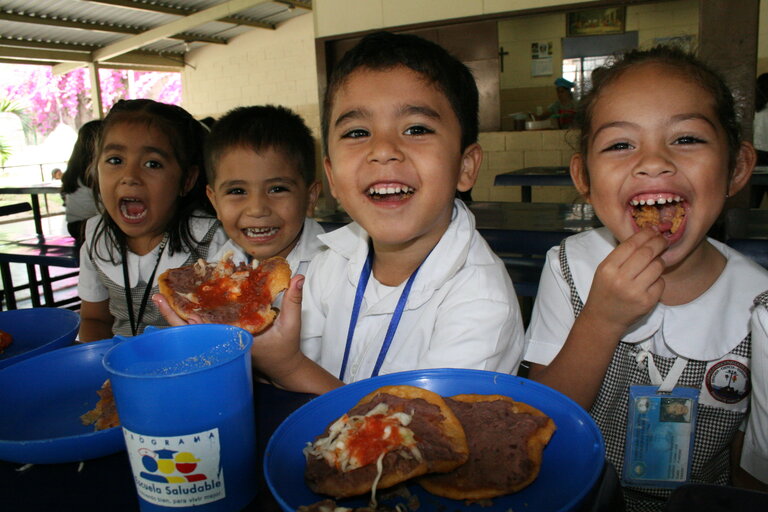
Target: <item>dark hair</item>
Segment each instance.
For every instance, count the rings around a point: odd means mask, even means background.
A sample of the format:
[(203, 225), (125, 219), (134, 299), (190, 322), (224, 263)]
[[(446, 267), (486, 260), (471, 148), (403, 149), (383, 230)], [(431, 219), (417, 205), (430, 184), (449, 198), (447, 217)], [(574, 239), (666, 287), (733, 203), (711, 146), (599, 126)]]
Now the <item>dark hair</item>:
[(592, 75), (593, 82), (590, 90), (581, 99), (577, 108), (576, 123), (581, 132), (578, 150), (586, 156), (590, 137), (592, 130), (592, 117), (595, 105), (604, 89), (618, 79), (628, 70), (638, 65), (654, 63), (668, 67), (670, 73), (675, 73), (697, 84), (712, 95), (718, 120), (724, 129), (728, 140), (729, 171), (734, 168), (741, 141), (741, 129), (736, 109), (736, 103), (732, 93), (721, 75), (693, 55), (676, 47), (659, 45), (645, 50), (632, 50), (622, 56), (599, 73)]
[[(181, 182), (184, 183), (192, 170), (197, 168), (198, 174), (195, 182), (190, 190), (183, 198), (168, 198), (177, 202), (174, 212), (165, 229), (169, 236), (168, 248), (171, 254), (186, 249), (197, 255), (198, 242), (192, 234), (189, 224), (196, 210), (204, 210), (212, 216), (212, 209), (205, 196), (205, 174), (203, 152), (206, 131), (202, 124), (196, 120), (185, 110), (179, 106), (162, 103), (147, 99), (120, 100), (113, 106), (103, 122), (101, 139), (96, 156), (97, 163), (103, 149), (103, 145), (109, 131), (114, 125), (122, 123), (145, 123), (147, 127), (154, 127), (167, 136), (175, 158), (181, 170)], [(108, 246), (118, 248), (121, 255), (126, 247), (126, 237), (112, 218), (104, 213), (99, 220), (93, 242), (89, 245), (91, 255), (98, 239), (105, 235), (108, 239)], [(103, 210), (98, 183), (98, 173), (94, 171), (94, 191), (99, 207)], [(102, 260), (109, 260), (116, 264), (114, 252), (110, 251), (109, 258), (99, 255)]]
[(478, 135), (478, 108), (479, 103), (477, 86), (471, 71), (461, 62), (440, 46), (432, 42), (411, 34), (396, 34), (383, 31), (367, 35), (355, 46), (346, 53), (332, 72), (331, 79), (325, 94), (322, 117), (323, 150), (328, 153), (328, 137), (331, 111), (336, 93), (352, 73), (360, 69), (384, 71), (400, 66), (406, 67), (420, 74), (446, 96), (458, 119), (461, 129), (461, 150), (476, 142)]
[(92, 120), (82, 125), (78, 131), (78, 135), (71, 154), (67, 164), (66, 171), (62, 177), (62, 183), (61, 194), (72, 194), (80, 187), (80, 183), (90, 187), (93, 181), (91, 174), (88, 170), (93, 161), (102, 124), (102, 120)]
[(289, 109), (281, 106), (266, 105), (234, 108), (216, 122), (207, 138), (205, 148), (205, 156), (207, 177), (210, 184), (214, 184), (219, 159), (231, 148), (246, 148), (258, 153), (271, 149), (281, 153), (290, 161), (294, 162), (308, 186), (316, 180), (315, 153), (315, 144), (311, 132), (301, 117)]
[(755, 111), (757, 112), (761, 111), (765, 108), (768, 103), (768, 73), (764, 73), (759, 75), (756, 81)]

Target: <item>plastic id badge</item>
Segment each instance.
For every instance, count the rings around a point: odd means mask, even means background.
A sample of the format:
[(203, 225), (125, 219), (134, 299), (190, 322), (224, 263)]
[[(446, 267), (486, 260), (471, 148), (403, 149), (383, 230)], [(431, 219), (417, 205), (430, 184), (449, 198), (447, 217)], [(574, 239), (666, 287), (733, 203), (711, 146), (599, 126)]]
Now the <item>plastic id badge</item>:
[(622, 479), (627, 485), (643, 487), (675, 487), (686, 482), (689, 478), (693, 449), (699, 390), (694, 388), (676, 387), (667, 393), (658, 393), (656, 386), (632, 385), (629, 392), (628, 421), (624, 463)]

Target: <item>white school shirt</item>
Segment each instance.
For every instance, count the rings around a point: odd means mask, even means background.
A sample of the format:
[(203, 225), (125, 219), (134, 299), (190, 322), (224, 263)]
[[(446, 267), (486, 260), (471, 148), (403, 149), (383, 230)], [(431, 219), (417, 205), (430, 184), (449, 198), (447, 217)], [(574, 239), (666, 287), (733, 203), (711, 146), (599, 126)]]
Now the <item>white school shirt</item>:
[[(691, 302), (676, 306), (669, 306), (659, 303), (646, 315), (631, 326), (621, 339), (628, 343), (638, 343), (651, 340), (650, 352), (665, 357), (682, 356), (689, 359), (703, 361), (714, 361), (724, 356), (741, 343), (748, 333), (753, 299), (762, 291), (768, 289), (768, 272), (755, 263), (731, 248), (713, 239), (707, 240), (726, 257), (727, 263), (721, 274), (708, 290)], [(526, 337), (527, 344), (525, 360), (547, 366), (561, 350), (575, 320), (568, 284), (562, 274), (559, 259), (559, 246), (548, 251), (546, 260)], [(608, 228), (598, 228), (569, 237), (566, 241), (567, 259), (576, 288), (582, 300), (586, 302), (596, 268), (618, 244)]]
[[(300, 274), (305, 275), (310, 262), (314, 256), (326, 248), (324, 243), (318, 239), (318, 235), (321, 235), (325, 233), (324, 229), (318, 222), (311, 218), (305, 218), (300, 238), (297, 243), (286, 258), (292, 270), (292, 275)], [(236, 264), (249, 261), (249, 255), (238, 245), (230, 239), (215, 253), (209, 253), (208, 261), (213, 262), (219, 261), (229, 251), (233, 251), (233, 262)]]
[(761, 305), (756, 305), (752, 315), (751, 323), (752, 329), (752, 362), (751, 366), (752, 384), (751, 409), (747, 422), (740, 464), (750, 474), (764, 483), (768, 484), (768, 310), (766, 306), (766, 294), (762, 294)]
[[(512, 283), (503, 264), (476, 230), (474, 217), (463, 202), (455, 200), (451, 224), (421, 267), (415, 279), (402, 317), (381, 370), (380, 374), (416, 369), (450, 367), (516, 373), (522, 355), (524, 338), (521, 315)], [(319, 237), (330, 248), (312, 260), (303, 290), (301, 348), (306, 355), (335, 376), (340, 372), (357, 285), (368, 253), (369, 237), (360, 225), (354, 223)], [(405, 284), (395, 287), (377, 286), (372, 274), (361, 306), (343, 382), (349, 383), (370, 377), (395, 308)]]
[[(122, 265), (112, 263), (109, 259), (105, 261), (97, 256), (102, 255), (106, 258), (111, 254), (115, 253), (117, 262), (120, 258), (115, 249), (107, 246), (107, 237), (103, 236), (99, 238), (97, 246), (93, 253), (94, 257), (92, 262), (88, 252), (90, 248), (100, 216), (89, 219), (86, 223), (85, 242), (80, 250), (80, 270), (78, 286), (78, 293), (81, 299), (90, 302), (100, 302), (109, 299), (109, 291), (99, 277), (94, 262), (107, 277), (116, 283), (123, 283), (124, 279)], [(151, 275), (157, 261), (159, 245), (147, 254), (141, 256), (128, 251), (127, 262), (130, 287), (134, 288), (140, 282), (146, 282)], [(158, 265), (153, 284), (153, 288), (157, 283), (157, 279), (165, 270), (182, 266), (191, 254), (186, 251), (175, 252), (172, 256), (167, 246)], [(216, 221), (213, 217), (201, 217), (193, 216), (190, 221), (192, 234), (195, 239), (201, 239)], [(216, 251), (226, 242), (227, 238), (223, 230), (219, 227), (209, 246), (209, 251)]]

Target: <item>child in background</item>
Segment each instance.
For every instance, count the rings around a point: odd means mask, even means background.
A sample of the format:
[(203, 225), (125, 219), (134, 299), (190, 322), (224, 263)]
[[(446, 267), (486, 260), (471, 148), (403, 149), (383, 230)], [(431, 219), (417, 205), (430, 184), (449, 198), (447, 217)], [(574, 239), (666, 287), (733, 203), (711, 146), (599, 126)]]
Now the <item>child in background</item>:
[(75, 240), (77, 247), (81, 246), (83, 241), (83, 228), (86, 220), (99, 214), (91, 186), (93, 181), (89, 173), (89, 168), (92, 163), (102, 124), (102, 120), (92, 120), (82, 125), (78, 132), (78, 136), (68, 162), (66, 171), (63, 175), (61, 192), (65, 205), (65, 215), (68, 231)]
[(164, 270), (192, 263), (224, 243), (225, 239), (212, 215), (201, 210), (206, 204), (204, 193), (205, 182), (203, 152), (205, 128), (181, 107), (143, 100), (122, 100), (115, 104), (104, 120), (96, 161), (95, 187), (103, 214), (90, 219), (86, 224), (85, 241), (80, 253), (80, 277), (78, 289), (82, 302), (79, 341), (92, 341), (119, 335), (131, 336), (141, 333), (147, 325), (167, 325), (149, 298), (152, 289), (157, 290), (156, 279)]
[(768, 491), (768, 290), (756, 297), (754, 303), (755, 307), (751, 319), (752, 353), (752, 362), (750, 370), (752, 378), (750, 411), (745, 433), (743, 448), (741, 454), (740, 466), (747, 474), (739, 473), (740, 483), (744, 486), (760, 490), (764, 492)]
[(461, 200), (454, 200), (455, 191), (466, 191), (473, 186), (483, 157), (478, 142), (478, 92), (470, 70), (438, 45), (414, 36), (379, 33), (368, 35), (340, 60), (327, 90), (323, 112), (324, 166), (332, 193), (355, 222), (320, 237), (329, 247), (311, 262), (302, 295), (303, 278), (295, 277), (285, 295), (280, 315), (272, 329), (254, 338), (253, 364), (276, 384), (292, 390), (318, 393), (375, 375), (420, 368), (449, 367), (516, 372), (523, 350), (522, 320), (513, 287), (504, 266), (475, 229), (474, 217)]
[[(679, 442), (684, 461), (669, 461), (669, 470), (685, 471), (692, 482), (729, 483), (729, 449), (749, 408), (750, 318), (753, 298), (768, 285), (768, 273), (755, 263), (721, 243), (706, 237), (727, 199), (749, 182), (756, 155), (750, 143), (741, 141), (733, 97), (721, 77), (681, 50), (658, 47), (644, 51), (632, 51), (603, 73), (580, 103), (577, 121), (582, 131), (580, 152), (571, 159), (571, 176), (578, 190), (591, 203), (605, 227), (570, 237), (549, 252), (527, 335), (528, 343), (525, 359), (531, 362), (530, 377), (565, 393), (590, 412), (605, 436), (608, 459), (624, 477), (628, 510), (660, 510), (675, 483), (644, 477), (642, 458), (630, 464), (624, 458), (640, 456), (647, 439), (628, 414), (645, 414), (660, 396), (675, 396), (693, 388), (698, 401), (691, 465), (685, 456), (689, 435)], [(658, 465), (659, 457), (649, 454), (648, 463)], [(685, 432), (685, 424), (678, 423), (675, 431)]]
[[(252, 259), (262, 260), (275, 256), (286, 257), (294, 274), (304, 274), (310, 261), (324, 246), (316, 237), (325, 231), (312, 217), (321, 186), (315, 178), (315, 153), (313, 136), (301, 118), (287, 108), (275, 106), (253, 106), (234, 109), (216, 122), (206, 140), (206, 170), (208, 179), (207, 194), (229, 239), (216, 254), (209, 255), (209, 260), (218, 261), (228, 252), (232, 251), (234, 263), (248, 262)], [(159, 294), (152, 298), (166, 319), (174, 325), (182, 325), (186, 323), (175, 314), (163, 296)]]

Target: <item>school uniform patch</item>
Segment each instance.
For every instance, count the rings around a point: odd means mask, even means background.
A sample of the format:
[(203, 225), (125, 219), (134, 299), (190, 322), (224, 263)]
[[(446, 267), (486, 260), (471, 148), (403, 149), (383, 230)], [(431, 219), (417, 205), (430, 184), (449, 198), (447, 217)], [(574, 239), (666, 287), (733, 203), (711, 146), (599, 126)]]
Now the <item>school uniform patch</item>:
[(731, 354), (726, 358), (708, 364), (705, 370), (704, 380), (702, 384), (700, 403), (711, 406), (736, 411), (745, 411), (748, 405), (748, 397), (751, 391), (750, 378), (749, 359)]

